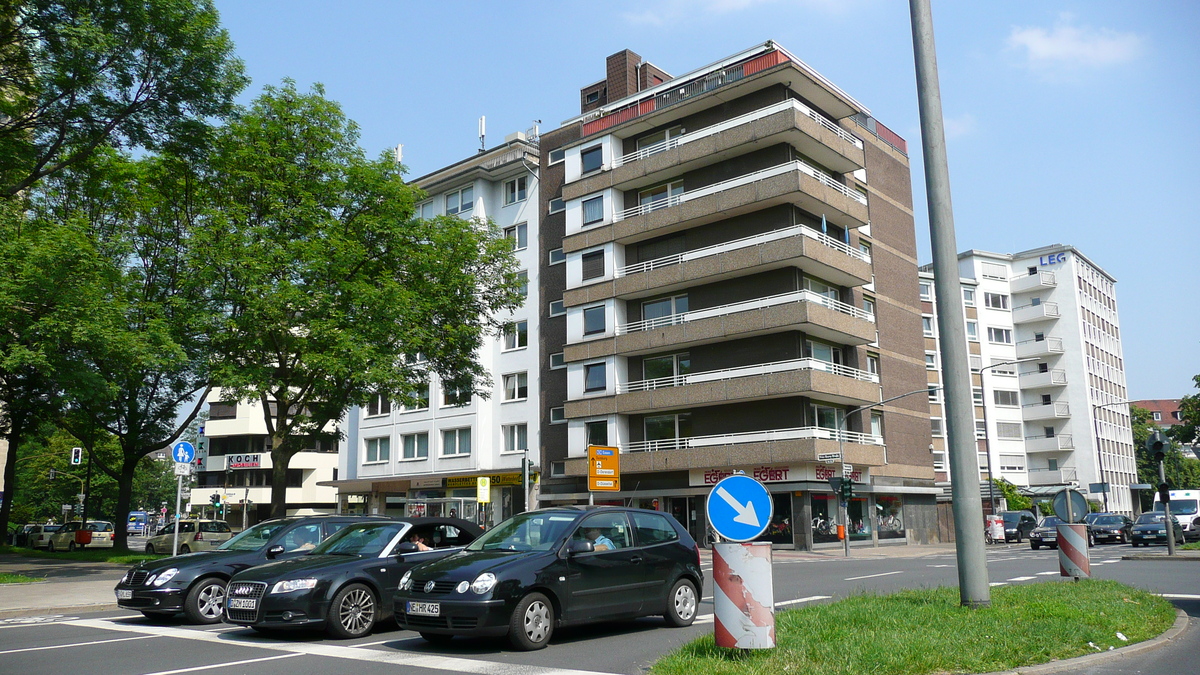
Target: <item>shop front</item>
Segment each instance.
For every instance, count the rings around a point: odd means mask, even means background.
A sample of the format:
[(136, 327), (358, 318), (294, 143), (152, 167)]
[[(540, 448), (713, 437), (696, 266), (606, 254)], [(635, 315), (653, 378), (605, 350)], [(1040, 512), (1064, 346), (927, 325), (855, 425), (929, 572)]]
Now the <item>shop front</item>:
[[(392, 478), (374, 483), (362, 480), (346, 481), (340, 485), (339, 507), (341, 513), (358, 515), (377, 514), (399, 517), (441, 517), (462, 518), (488, 528), (526, 509), (523, 494), (523, 475), (518, 472), (448, 476), (431, 476), (399, 480)], [(486, 494), (489, 501), (479, 502), (480, 478), (487, 478)], [(534, 472), (529, 475), (530, 487), (536, 490), (538, 474)]]

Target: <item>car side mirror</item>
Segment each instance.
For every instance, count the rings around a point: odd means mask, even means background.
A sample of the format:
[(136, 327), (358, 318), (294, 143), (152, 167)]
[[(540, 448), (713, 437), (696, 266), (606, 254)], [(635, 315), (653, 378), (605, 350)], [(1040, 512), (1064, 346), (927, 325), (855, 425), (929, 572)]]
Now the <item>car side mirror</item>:
[(272, 546), (267, 549), (266, 554), (267, 559), (275, 559), (279, 555), (285, 552), (285, 548), (281, 545), (276, 544)]
[(405, 554), (419, 551), (418, 546), (412, 542), (405, 541), (398, 544), (395, 550), (395, 554)]
[(594, 552), (595, 548), (593, 542), (589, 541), (572, 541), (568, 547), (568, 555), (577, 555), (583, 553), (587, 553)]

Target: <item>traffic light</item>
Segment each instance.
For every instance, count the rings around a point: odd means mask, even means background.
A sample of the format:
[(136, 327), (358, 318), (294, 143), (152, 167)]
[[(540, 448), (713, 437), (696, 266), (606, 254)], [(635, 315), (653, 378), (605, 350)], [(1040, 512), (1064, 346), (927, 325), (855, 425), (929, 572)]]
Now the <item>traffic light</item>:
[(841, 500), (848, 502), (853, 498), (853, 480), (849, 477), (845, 477), (841, 485)]
[(220, 502), (220, 498), (218, 494), (214, 493), (215, 494), (210, 495), (210, 502), (213, 506), (217, 506)]
[(1158, 487), (1159, 499), (1164, 505), (1170, 503), (1170, 495), (1169, 484), (1166, 482), (1162, 482)]
[(1161, 431), (1155, 431), (1147, 440), (1145, 444), (1147, 452), (1153, 456), (1156, 461), (1160, 462), (1164, 460), (1166, 451), (1169, 449), (1168, 441)]
[(72, 448), (70, 463), (73, 465), (79, 465), (82, 463), (83, 455), (83, 449), (79, 447)]

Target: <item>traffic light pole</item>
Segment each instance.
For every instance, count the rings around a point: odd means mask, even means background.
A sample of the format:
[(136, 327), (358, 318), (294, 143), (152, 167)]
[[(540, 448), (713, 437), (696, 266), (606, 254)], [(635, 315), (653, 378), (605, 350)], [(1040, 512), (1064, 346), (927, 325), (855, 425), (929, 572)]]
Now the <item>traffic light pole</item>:
[(179, 533), (179, 515), (181, 504), (182, 481), (183, 475), (177, 476), (177, 489), (176, 498), (174, 530), (172, 550), (172, 557), (178, 555)]
[[(1167, 535), (1168, 555), (1175, 556), (1175, 550), (1174, 527), (1176, 523), (1175, 519), (1170, 509), (1169, 490), (1163, 490), (1165, 499), (1162, 499), (1164, 511), (1164, 523)], [(1160, 488), (1166, 485), (1165, 468), (1165, 452), (1163, 458), (1159, 460), (1159, 466)]]

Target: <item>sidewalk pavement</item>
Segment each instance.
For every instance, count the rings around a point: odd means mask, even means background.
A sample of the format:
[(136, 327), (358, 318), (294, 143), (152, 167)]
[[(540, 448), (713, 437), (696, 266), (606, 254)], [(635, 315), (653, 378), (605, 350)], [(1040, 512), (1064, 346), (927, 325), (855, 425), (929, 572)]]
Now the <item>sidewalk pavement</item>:
[(113, 588), (131, 565), (20, 557), (15, 555), (0, 555), (0, 572), (47, 579), (42, 583), (10, 584), (0, 585), (0, 619), (35, 615), (104, 611), (117, 609)]

